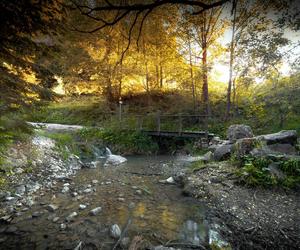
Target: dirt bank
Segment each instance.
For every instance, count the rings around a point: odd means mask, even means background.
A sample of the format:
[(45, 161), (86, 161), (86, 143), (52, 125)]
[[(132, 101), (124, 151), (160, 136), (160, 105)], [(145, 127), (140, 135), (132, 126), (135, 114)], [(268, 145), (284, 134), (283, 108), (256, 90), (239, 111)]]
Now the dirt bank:
[(192, 196), (206, 202), (211, 209), (210, 216), (215, 221), (217, 218), (222, 226), (222, 232), (226, 239), (230, 241), (235, 249), (300, 249), (300, 199), (299, 192), (274, 189), (250, 188), (239, 185), (233, 173), (235, 168), (229, 163), (225, 162), (219, 163), (211, 163), (202, 169), (189, 175), (185, 183), (184, 189), (184, 193)]

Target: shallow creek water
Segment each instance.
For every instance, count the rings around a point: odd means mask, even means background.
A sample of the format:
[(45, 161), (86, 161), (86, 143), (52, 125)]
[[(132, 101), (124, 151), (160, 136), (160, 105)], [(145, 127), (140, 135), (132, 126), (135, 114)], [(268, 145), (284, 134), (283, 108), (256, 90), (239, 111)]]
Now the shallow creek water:
[[(118, 224), (122, 230), (126, 227), (126, 237), (132, 238), (137, 235), (141, 235), (155, 245), (160, 245), (169, 241), (186, 242), (196, 245), (206, 243), (208, 236), (208, 227), (205, 217), (205, 206), (194, 199), (183, 196), (179, 186), (159, 183), (159, 180), (168, 178), (174, 170), (183, 165), (177, 159), (169, 156), (135, 156), (128, 157), (128, 161), (123, 165), (115, 167), (99, 167), (95, 169), (81, 169), (69, 180), (60, 181), (53, 189), (42, 193), (33, 207), (26, 211), (21, 211), (9, 226), (1, 226), (0, 230), (5, 230), (6, 234), (0, 240), (0, 249), (74, 249), (81, 241), (84, 249), (112, 249), (117, 240), (110, 237), (109, 231), (112, 224)], [(101, 206), (101, 212), (94, 216), (89, 214), (90, 210)], [(73, 212), (78, 214), (68, 223), (65, 218)], [(50, 203), (59, 207), (51, 212), (46, 209)], [(87, 205), (86, 209), (80, 210), (79, 204)], [(67, 186), (69, 190), (63, 194), (62, 189)], [(67, 228), (61, 228), (63, 223)]]

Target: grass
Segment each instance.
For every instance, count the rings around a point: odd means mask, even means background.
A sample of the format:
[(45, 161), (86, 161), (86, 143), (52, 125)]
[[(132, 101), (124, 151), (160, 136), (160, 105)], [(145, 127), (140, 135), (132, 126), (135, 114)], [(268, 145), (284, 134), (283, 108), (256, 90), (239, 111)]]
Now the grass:
[(78, 154), (80, 153), (77, 142), (76, 141), (76, 134), (74, 133), (51, 133), (40, 130), (38, 133), (40, 135), (52, 139), (56, 142), (55, 145), (55, 150), (60, 153), (60, 154), (64, 160), (67, 160), (71, 154)]

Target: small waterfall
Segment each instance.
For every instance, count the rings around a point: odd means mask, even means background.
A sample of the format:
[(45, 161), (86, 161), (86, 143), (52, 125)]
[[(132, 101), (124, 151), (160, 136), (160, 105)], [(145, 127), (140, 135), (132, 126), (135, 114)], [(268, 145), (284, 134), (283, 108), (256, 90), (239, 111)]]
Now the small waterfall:
[(112, 154), (111, 150), (107, 147), (105, 148), (106, 152), (107, 155), (112, 155)]

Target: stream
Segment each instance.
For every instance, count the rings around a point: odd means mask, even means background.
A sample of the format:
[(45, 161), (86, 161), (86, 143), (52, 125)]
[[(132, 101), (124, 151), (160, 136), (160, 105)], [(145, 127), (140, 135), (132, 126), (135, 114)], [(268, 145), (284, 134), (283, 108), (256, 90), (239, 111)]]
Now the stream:
[(208, 244), (210, 233), (209, 226), (205, 218), (206, 210), (205, 205), (194, 199), (182, 195), (182, 189), (174, 184), (166, 184), (161, 182), (184, 168), (185, 164), (178, 158), (170, 156), (132, 156), (127, 158), (127, 162), (117, 166), (103, 167), (105, 159), (99, 160), (97, 168), (82, 168), (72, 177), (59, 180), (53, 188), (45, 192), (41, 192), (34, 205), (30, 208), (26, 207), (20, 210), (9, 225), (0, 225), (0, 249), (112, 249), (115, 245), (119, 236), (112, 237), (111, 228), (115, 223), (121, 228), (123, 240), (120, 245), (126, 250), (130, 241), (140, 234), (142, 241), (149, 242), (154, 246), (163, 245), (170, 243), (178, 244), (178, 248), (185, 249), (183, 245), (200, 246)]

